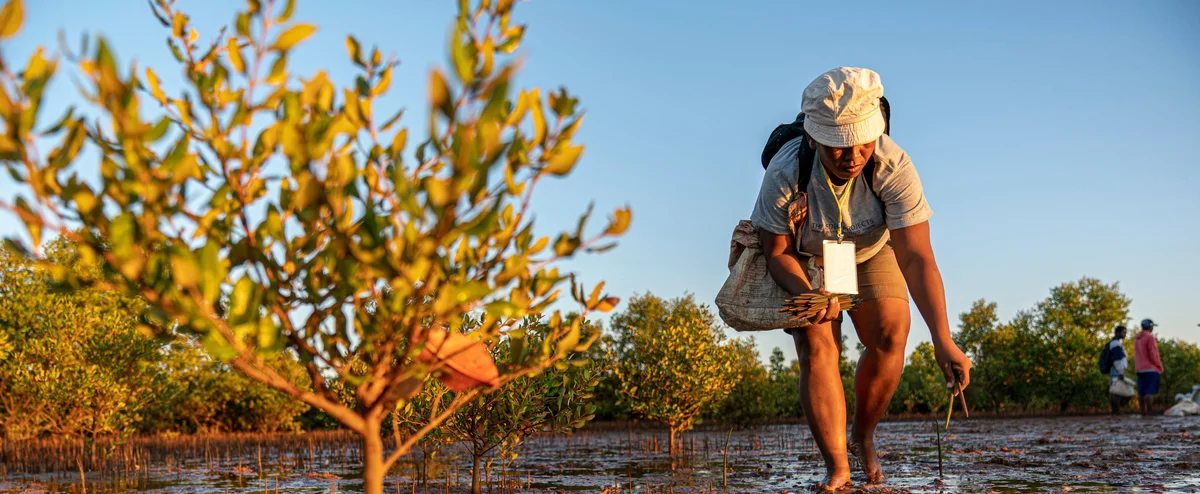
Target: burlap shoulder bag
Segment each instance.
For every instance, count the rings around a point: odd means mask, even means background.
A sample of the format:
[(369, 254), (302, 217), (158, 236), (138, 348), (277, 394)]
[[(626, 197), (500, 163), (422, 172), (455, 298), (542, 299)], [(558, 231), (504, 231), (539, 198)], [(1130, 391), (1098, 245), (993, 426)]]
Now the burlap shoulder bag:
[[(715, 301), (719, 315), (726, 324), (738, 331), (762, 331), (794, 327), (798, 325), (781, 311), (784, 303), (790, 295), (774, 281), (768, 269), (766, 257), (760, 244), (757, 230), (749, 220), (741, 220), (735, 228), (731, 239), (728, 263), (730, 273), (718, 293)], [(801, 232), (808, 212), (807, 192), (801, 189), (789, 206), (789, 221), (792, 227), (793, 239)], [(820, 270), (806, 269), (813, 284), (820, 281), (810, 277)], [(810, 257), (802, 257), (801, 261), (809, 265), (813, 262)]]

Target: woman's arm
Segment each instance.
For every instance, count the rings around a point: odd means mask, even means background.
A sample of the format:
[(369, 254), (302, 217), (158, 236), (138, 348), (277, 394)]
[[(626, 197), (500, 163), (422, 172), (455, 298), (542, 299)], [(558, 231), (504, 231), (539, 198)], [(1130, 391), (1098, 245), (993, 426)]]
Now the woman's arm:
[(948, 382), (952, 382), (954, 378), (951, 370), (952, 366), (958, 366), (963, 373), (961, 383), (964, 388), (968, 385), (970, 380), (969, 373), (972, 363), (959, 349), (952, 339), (946, 312), (943, 281), (931, 246), (929, 225), (927, 221), (907, 227), (891, 230), (891, 239), (900, 268), (916, 304), (930, 330), (938, 363), (945, 374)]
[[(777, 284), (791, 295), (796, 296), (813, 291), (811, 284), (806, 275), (802, 264), (792, 251), (793, 237), (789, 235), (779, 235), (760, 228), (759, 238), (767, 264), (768, 270)], [(840, 304), (836, 298), (831, 301), (828, 309), (817, 314), (813, 319), (813, 323), (823, 323), (835, 319), (840, 312)]]

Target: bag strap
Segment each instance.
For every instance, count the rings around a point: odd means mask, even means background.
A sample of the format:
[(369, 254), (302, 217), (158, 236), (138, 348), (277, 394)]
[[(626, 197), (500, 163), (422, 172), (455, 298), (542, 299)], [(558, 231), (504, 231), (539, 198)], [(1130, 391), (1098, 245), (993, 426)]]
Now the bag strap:
[(802, 141), (797, 152), (798, 168), (797, 184), (798, 190), (807, 191), (807, 184), (813, 170), (813, 165), (816, 158), (816, 151), (809, 144), (807, 136), (801, 136)]
[(874, 156), (872, 156), (864, 167), (862, 174), (865, 178), (869, 189), (878, 199), (879, 195), (875, 188), (874, 182), (875, 178), (876, 160)]

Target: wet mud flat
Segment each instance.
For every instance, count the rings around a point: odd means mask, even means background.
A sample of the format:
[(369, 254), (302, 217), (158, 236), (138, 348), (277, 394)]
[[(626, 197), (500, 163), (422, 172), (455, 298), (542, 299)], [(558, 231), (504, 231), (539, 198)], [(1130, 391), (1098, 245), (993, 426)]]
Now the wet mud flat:
[[(880, 486), (862, 486), (866, 478), (856, 470), (852, 480), (858, 484), (851, 492), (1200, 492), (1200, 418), (1119, 416), (956, 420), (941, 436), (943, 477), (938, 475), (937, 435), (933, 421), (886, 422), (879, 425), (877, 440), (888, 482)], [(685, 435), (684, 444), (707, 443), (711, 451), (693, 447), (689, 458), (671, 470), (670, 455), (621, 448), (629, 442), (616, 432), (583, 440), (576, 438), (532, 441), (517, 464), (541, 465), (548, 487), (596, 489), (620, 485), (620, 492), (645, 492), (648, 484), (653, 491), (721, 490), (725, 431), (705, 430)], [(822, 463), (805, 425), (794, 423), (733, 432), (730, 438), (728, 488), (730, 492), (806, 492), (824, 475)]]
[[(1200, 417), (1143, 417), (1115, 416), (955, 420), (941, 436), (943, 475), (939, 476), (937, 438), (933, 420), (880, 423), (877, 440), (888, 482), (879, 486), (862, 486), (865, 479), (857, 470), (852, 478), (858, 485), (843, 492), (1200, 492)], [(683, 434), (681, 455), (669, 455), (666, 430), (626, 427), (595, 427), (567, 436), (543, 436), (530, 439), (508, 463), (494, 462), (489, 477), (496, 492), (664, 492), (807, 492), (823, 475), (822, 463), (804, 423), (733, 429), (713, 425)], [(361, 492), (358, 465), (343, 456), (319, 456), (301, 469), (275, 467), (271, 461), (258, 473), (249, 459), (223, 465), (182, 462), (169, 468), (153, 467), (122, 486), (110, 485), (101, 492)], [(386, 482), (387, 492), (469, 492), (469, 456), (450, 445), (425, 461), (416, 453), (391, 472)], [(24, 475), (7, 471), (7, 480), (0, 482), (0, 492), (72, 492), (78, 473)]]

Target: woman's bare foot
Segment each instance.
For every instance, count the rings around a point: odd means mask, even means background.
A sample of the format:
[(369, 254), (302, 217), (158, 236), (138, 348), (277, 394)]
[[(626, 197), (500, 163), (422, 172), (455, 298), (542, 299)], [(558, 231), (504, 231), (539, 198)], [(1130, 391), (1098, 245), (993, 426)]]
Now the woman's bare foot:
[(850, 480), (851, 479), (849, 468), (847, 467), (844, 469), (831, 471), (822, 481), (817, 484), (817, 491), (822, 492), (836, 492), (843, 488), (854, 485)]
[(886, 482), (886, 476), (881, 469), (873, 438), (852, 438), (848, 445), (849, 452), (858, 459), (867, 478), (869, 484), (880, 484)]

